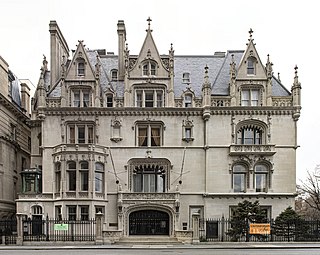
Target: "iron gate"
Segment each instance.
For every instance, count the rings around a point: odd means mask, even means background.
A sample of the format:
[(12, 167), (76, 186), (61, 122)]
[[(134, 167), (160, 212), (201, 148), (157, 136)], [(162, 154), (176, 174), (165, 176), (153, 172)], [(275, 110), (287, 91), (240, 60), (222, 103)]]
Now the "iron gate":
[(129, 234), (132, 235), (169, 235), (169, 217), (168, 213), (160, 211), (154, 210), (140, 210), (142, 211), (138, 211), (132, 212), (129, 216)]

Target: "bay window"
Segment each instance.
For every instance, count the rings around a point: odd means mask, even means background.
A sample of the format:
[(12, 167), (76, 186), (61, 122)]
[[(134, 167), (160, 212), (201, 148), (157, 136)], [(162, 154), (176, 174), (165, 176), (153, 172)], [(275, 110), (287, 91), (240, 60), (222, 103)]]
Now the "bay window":
[(102, 163), (95, 163), (95, 192), (100, 193), (102, 193), (104, 189), (104, 167)]
[(88, 191), (89, 181), (89, 165), (87, 161), (82, 161), (84, 162), (80, 162), (80, 190), (83, 191)]
[(76, 183), (77, 173), (76, 162), (74, 161), (72, 161), (67, 163), (67, 172), (68, 184), (68, 188), (67, 186), (68, 191), (76, 191)]

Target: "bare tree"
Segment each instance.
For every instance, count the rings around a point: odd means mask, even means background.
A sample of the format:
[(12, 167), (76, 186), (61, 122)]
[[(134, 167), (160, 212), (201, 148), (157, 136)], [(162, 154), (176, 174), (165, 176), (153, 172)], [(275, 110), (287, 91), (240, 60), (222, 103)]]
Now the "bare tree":
[(306, 217), (320, 219), (320, 166), (318, 164), (312, 172), (307, 171), (307, 176), (305, 181), (300, 181), (300, 185), (297, 185), (298, 197), (296, 201), (296, 208), (299, 213)]

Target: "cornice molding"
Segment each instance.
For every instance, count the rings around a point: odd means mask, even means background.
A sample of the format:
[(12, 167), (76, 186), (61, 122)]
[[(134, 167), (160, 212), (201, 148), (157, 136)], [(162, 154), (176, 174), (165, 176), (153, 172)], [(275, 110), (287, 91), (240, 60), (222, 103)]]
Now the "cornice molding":
[[(157, 108), (139, 108), (135, 107), (119, 108), (101, 108), (91, 107), (85, 108), (63, 107), (64, 108), (56, 107), (48, 107), (44, 109), (45, 114), (50, 116), (69, 116), (73, 115), (80, 116), (93, 116), (91, 115), (100, 116), (153, 116), (202, 116), (205, 109), (201, 107), (185, 108), (177, 107), (173, 108), (169, 107)], [(295, 110), (291, 107), (210, 107), (210, 114), (213, 115), (280, 115), (292, 115)]]
[(212, 198), (212, 199), (216, 198), (220, 199), (221, 198), (239, 198), (243, 199), (247, 198), (252, 199), (250, 198), (257, 199), (265, 198), (278, 199), (282, 199), (293, 198), (297, 196), (297, 194), (295, 193), (203, 193), (203, 197), (208, 198)]
[(0, 95), (0, 104), (1, 104), (13, 114), (18, 118), (23, 121), (26, 121), (30, 119), (28, 116), (23, 113), (21, 109), (18, 108), (18, 106), (11, 102), (1, 94)]

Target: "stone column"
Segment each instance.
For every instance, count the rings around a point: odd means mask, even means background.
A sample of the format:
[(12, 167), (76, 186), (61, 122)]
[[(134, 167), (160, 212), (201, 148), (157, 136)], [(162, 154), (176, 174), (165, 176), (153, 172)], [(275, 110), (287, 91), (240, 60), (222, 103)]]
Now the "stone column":
[(199, 240), (199, 223), (200, 215), (199, 213), (195, 213), (192, 215), (192, 219), (193, 233), (193, 237), (192, 241), (193, 243), (197, 243), (201, 242)]
[(23, 225), (22, 220), (23, 216), (22, 214), (18, 214), (16, 215), (17, 219), (17, 236), (16, 245), (23, 245)]
[(103, 237), (102, 233), (103, 227), (103, 222), (102, 217), (103, 219), (103, 214), (102, 212), (98, 212), (97, 214), (96, 212), (96, 237), (95, 244), (103, 244)]

